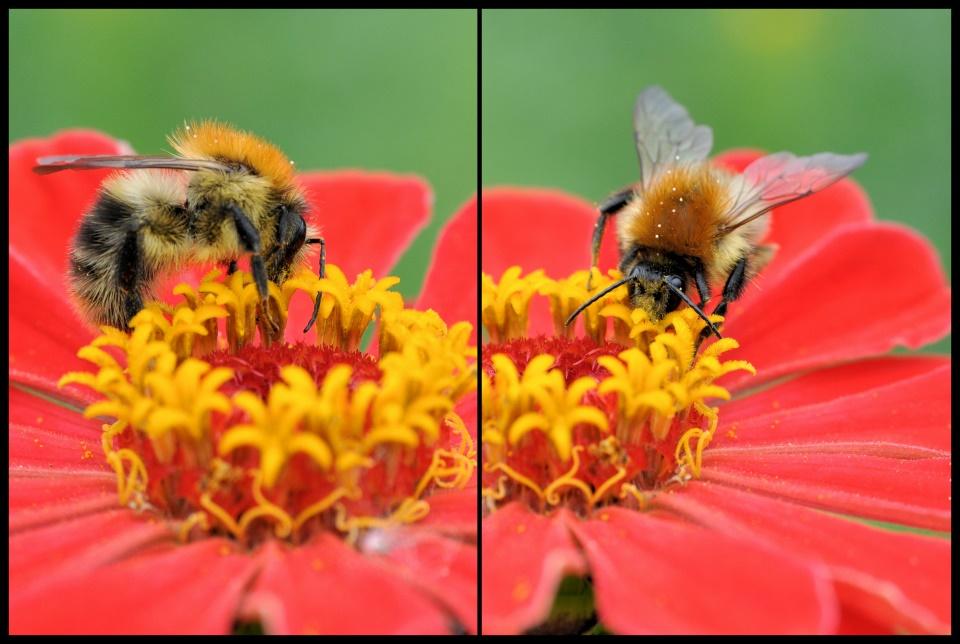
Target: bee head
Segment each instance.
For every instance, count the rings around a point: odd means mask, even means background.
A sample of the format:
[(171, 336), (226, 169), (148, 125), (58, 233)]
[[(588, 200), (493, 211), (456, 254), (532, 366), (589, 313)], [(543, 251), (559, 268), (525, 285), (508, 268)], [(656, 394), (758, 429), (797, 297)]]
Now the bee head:
[[(652, 321), (659, 322), (667, 313), (677, 309), (681, 303), (681, 299), (677, 292), (683, 290), (683, 279), (677, 275), (665, 276), (654, 270), (647, 270), (627, 283), (629, 296), (632, 307), (644, 310)], [(674, 288), (667, 287), (666, 280), (670, 280)]]
[(564, 323), (569, 326), (579, 313), (621, 285), (627, 284), (630, 302), (633, 307), (644, 310), (652, 321), (658, 322), (669, 312), (677, 309), (681, 301), (693, 309), (707, 324), (710, 331), (718, 337), (722, 337), (719, 332), (702, 309), (689, 298), (684, 291), (684, 279), (679, 275), (666, 273), (643, 263), (637, 263), (624, 277), (603, 289), (578, 307)]

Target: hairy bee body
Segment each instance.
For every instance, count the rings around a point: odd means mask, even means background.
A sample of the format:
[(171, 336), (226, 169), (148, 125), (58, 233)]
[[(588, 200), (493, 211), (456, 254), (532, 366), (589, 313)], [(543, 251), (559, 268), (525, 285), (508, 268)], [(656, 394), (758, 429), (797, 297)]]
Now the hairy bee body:
[(693, 123), (686, 110), (661, 88), (651, 86), (639, 94), (634, 113), (634, 132), (643, 180), (603, 200), (592, 240), (593, 263), (596, 267), (607, 218), (616, 215), (622, 279), (595, 294), (568, 318), (567, 325), (583, 310), (615, 288), (626, 284), (631, 305), (644, 311), (655, 322), (685, 303), (696, 311), (716, 336), (721, 335), (703, 310), (713, 286), (720, 286), (721, 300), (711, 313), (724, 316), (730, 302), (739, 298), (748, 282), (771, 260), (777, 247), (762, 243), (773, 208), (801, 199), (825, 188), (849, 174), (866, 160), (865, 153), (847, 156), (824, 153), (802, 158), (783, 152), (757, 159), (738, 175), (713, 166), (706, 160), (714, 141), (711, 128)]
[[(722, 284), (742, 257), (748, 256), (754, 260), (748, 263), (747, 280), (757, 274), (773, 255), (773, 247), (759, 245), (768, 227), (768, 218), (758, 218), (727, 235), (718, 234), (722, 221), (718, 216), (732, 201), (731, 186), (735, 184), (735, 176), (725, 170), (702, 163), (690, 166), (679, 166), (656, 177), (647, 190), (636, 188), (630, 201), (617, 213), (616, 230), (621, 259), (619, 269), (626, 276), (641, 264), (653, 269), (657, 274), (691, 276), (700, 270), (709, 284)], [(679, 298), (667, 288), (640, 289), (640, 282), (628, 283), (632, 305), (646, 310), (652, 319), (658, 320), (679, 305)]]
[(308, 207), (301, 189), (295, 184), (290, 162), (272, 145), (254, 136), (217, 123), (209, 122), (187, 127), (170, 138), (180, 157), (68, 157), (40, 160), (39, 173), (71, 168), (117, 167), (122, 169), (103, 182), (93, 207), (84, 215), (71, 247), (68, 280), (71, 292), (84, 315), (92, 324), (124, 328), (153, 294), (152, 288), (158, 277), (194, 263), (233, 262), (248, 253), (261, 300), (266, 298), (267, 280), (281, 284), (295, 267), (307, 260), (307, 244), (323, 240), (307, 238), (315, 233), (302, 218)]

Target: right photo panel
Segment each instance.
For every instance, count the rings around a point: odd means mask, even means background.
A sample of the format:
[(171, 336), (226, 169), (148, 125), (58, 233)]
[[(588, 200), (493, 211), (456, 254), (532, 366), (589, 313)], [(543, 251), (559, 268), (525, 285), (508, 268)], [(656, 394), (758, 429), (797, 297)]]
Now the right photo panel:
[(951, 633), (951, 477), (950, 11), (483, 11), (481, 15), (481, 291), (480, 378), (481, 634), (780, 634)]

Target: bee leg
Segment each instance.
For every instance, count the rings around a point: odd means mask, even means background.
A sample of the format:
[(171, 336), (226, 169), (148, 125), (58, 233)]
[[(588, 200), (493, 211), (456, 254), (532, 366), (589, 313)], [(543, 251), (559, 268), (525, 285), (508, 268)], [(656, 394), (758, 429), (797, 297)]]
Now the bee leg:
[(246, 251), (251, 253), (251, 270), (262, 302), (266, 302), (268, 295), (268, 283), (266, 271), (263, 259), (261, 255), (261, 245), (259, 232), (243, 211), (234, 204), (230, 204), (226, 207), (232, 214), (241, 246)]
[(699, 268), (694, 275), (695, 284), (701, 301), (698, 305), (701, 310), (704, 308), (710, 296), (709, 287), (702, 268)]
[(227, 274), (227, 275), (231, 275), (237, 271), (238, 269), (238, 265), (236, 260), (230, 260), (228, 267)]
[(233, 218), (241, 245), (244, 250), (251, 253), (251, 269), (260, 299), (262, 309), (271, 327), (276, 328), (280, 327), (271, 319), (268, 301), (269, 294), (267, 272), (261, 252), (261, 245), (259, 232), (244, 212), (235, 204), (227, 204), (227, 209)]
[[(728, 304), (740, 297), (747, 283), (747, 257), (741, 257), (736, 263), (728, 276), (722, 291), (721, 300), (711, 313), (711, 315), (726, 315)], [(698, 343), (707, 337), (710, 333), (709, 328), (705, 328), (701, 333)]]
[[(326, 262), (325, 251), (325, 240), (322, 238), (317, 238), (313, 239), (308, 239), (305, 243), (309, 244), (320, 243), (319, 278), (325, 278), (325, 266)], [(314, 306), (312, 314), (303, 332), (306, 333), (315, 322), (318, 315), (322, 296), (322, 292), (318, 292), (314, 302)]]
[(227, 205), (227, 209), (230, 213), (233, 219), (238, 235), (240, 243), (244, 250), (252, 253), (259, 254), (261, 250), (260, 237), (259, 232), (244, 212), (236, 205), (231, 203)]
[[(633, 189), (629, 188), (620, 191), (610, 196), (599, 204), (599, 215), (593, 233), (591, 251), (591, 267), (598, 267), (600, 247), (605, 230), (608, 218), (613, 215), (617, 214), (630, 200), (633, 194)], [(592, 278), (592, 269), (587, 282), (587, 289), (590, 290)]]
[(735, 300), (740, 297), (746, 285), (747, 263), (747, 257), (742, 257), (735, 265), (728, 277), (722, 292), (722, 296), (721, 300), (711, 314), (716, 315), (725, 315), (727, 310), (727, 306), (730, 302)]

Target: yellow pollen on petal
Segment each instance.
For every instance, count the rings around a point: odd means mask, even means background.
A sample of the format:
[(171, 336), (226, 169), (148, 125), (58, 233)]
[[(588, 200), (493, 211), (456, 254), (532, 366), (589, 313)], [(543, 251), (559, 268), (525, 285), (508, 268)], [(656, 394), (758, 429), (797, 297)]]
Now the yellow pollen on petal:
[(514, 587), (511, 594), (515, 602), (523, 602), (530, 596), (531, 592), (530, 584), (525, 580), (519, 580)]
[[(304, 271), (280, 286), (271, 283), (269, 300), (261, 302), (252, 277), (241, 270), (225, 277), (213, 270), (196, 288), (181, 283), (173, 292), (184, 300), (176, 305), (149, 303), (133, 318), (129, 332), (108, 327), (77, 355), (94, 366), (94, 371), (65, 373), (58, 384), (81, 384), (102, 395), (83, 411), (88, 418), (112, 418), (100, 437), (104, 456), (115, 472), (119, 504), (172, 519), (174, 532), (185, 542), (207, 534), (221, 534), (252, 545), (267, 537), (300, 542), (317, 530), (339, 529), (351, 543), (365, 530), (417, 522), (429, 513), (430, 495), (440, 490), (465, 488), (476, 470), (477, 451), (469, 431), (453, 407), (476, 387), (476, 347), (470, 344), (472, 326), (464, 321), (448, 326), (436, 312), (405, 309), (400, 295), (389, 290), (399, 281), (395, 278), (376, 279), (366, 270), (351, 285), (338, 267), (330, 265), (323, 280)], [(318, 322), (319, 346), (281, 344), (290, 300), (299, 291), (323, 294)], [(380, 315), (379, 360), (356, 353), (364, 331)], [(306, 355), (323, 368), (271, 362), (274, 350), (280, 355)]]

